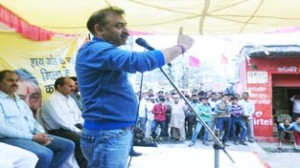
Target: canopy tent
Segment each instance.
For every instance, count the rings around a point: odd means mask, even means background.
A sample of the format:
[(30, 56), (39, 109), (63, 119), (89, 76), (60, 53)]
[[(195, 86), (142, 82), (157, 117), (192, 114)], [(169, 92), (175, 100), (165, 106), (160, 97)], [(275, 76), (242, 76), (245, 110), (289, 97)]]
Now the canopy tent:
[(184, 32), (191, 35), (208, 34), (216, 35), (254, 33), (273, 31), (284, 28), (300, 26), (300, 1), (290, 0), (194, 0), (87, 0), (49, 0), (0, 0), (1, 7), (0, 16), (0, 22), (6, 19), (6, 23), (16, 21), (9, 19), (7, 15), (3, 15), (4, 10), (9, 11), (25, 22), (19, 24), (28, 24), (37, 28), (50, 32), (49, 37), (52, 33), (75, 34), (86, 34), (87, 30), (85, 25), (88, 18), (91, 14), (94, 11), (107, 6), (117, 6), (126, 10), (126, 18), (128, 22), (128, 28), (133, 31), (142, 32), (148, 32), (158, 34), (177, 34), (180, 25), (184, 27)]

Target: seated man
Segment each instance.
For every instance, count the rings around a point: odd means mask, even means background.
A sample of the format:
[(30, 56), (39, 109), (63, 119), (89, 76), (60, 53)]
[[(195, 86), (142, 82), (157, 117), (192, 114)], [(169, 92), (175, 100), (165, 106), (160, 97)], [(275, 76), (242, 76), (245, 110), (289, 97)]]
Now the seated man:
[(278, 149), (282, 149), (282, 142), (284, 142), (286, 136), (288, 136), (289, 140), (294, 143), (294, 148), (296, 148), (297, 147), (295, 141), (294, 135), (295, 127), (291, 123), (289, 119), (284, 119), (283, 123), (280, 123), (278, 127), (279, 139)]
[(74, 143), (72, 141), (59, 137), (46, 134), (44, 130), (40, 124), (33, 118), (33, 114), (28, 105), (15, 94), (18, 88), (18, 77), (16, 73), (12, 71), (8, 70), (4, 70), (0, 72), (0, 140), (0, 141), (14, 146), (17, 146), (26, 150), (30, 151), (38, 156), (39, 160), (36, 166), (38, 168), (49, 168), (47, 167), (59, 168), (63, 167), (65, 160), (70, 157), (75, 147)]
[(294, 123), (293, 121), (293, 126), (295, 129), (294, 133), (295, 141), (296, 148), (297, 150), (300, 144), (300, 117), (297, 117), (296, 121)]
[(75, 101), (71, 96), (75, 87), (75, 83), (71, 78), (67, 77), (61, 77), (56, 80), (54, 85), (55, 89), (54, 93), (45, 101), (43, 103), (42, 108), (42, 112), (41, 114), (44, 121), (46, 130), (50, 133), (59, 136), (72, 140), (75, 144), (75, 156), (78, 163), (81, 168), (87, 167), (87, 162), (84, 157), (81, 151), (80, 144), (80, 136), (83, 122), (83, 118), (81, 116), (81, 112), (77, 105)]
[(0, 167), (9, 168), (35, 168), (36, 164), (38, 160), (38, 157), (34, 154), (33, 153), (23, 149), (8, 144), (2, 143), (0, 141), (0, 158), (1, 162), (0, 163)]

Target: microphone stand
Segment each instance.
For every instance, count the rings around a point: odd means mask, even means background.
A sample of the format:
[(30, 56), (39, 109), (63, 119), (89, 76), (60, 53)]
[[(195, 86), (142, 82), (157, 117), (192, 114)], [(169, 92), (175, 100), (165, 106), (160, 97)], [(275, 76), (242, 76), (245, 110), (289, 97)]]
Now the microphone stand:
[[(226, 154), (233, 164), (235, 164), (234, 160), (231, 157), (227, 152), (225, 149), (225, 146), (220, 142), (219, 138), (215, 136), (215, 135), (208, 125), (206, 124), (202, 118), (196, 111), (191, 104), (183, 94), (178, 88), (173, 81), (162, 68), (159, 68), (160, 70), (169, 81), (174, 88), (185, 102), (188, 106), (194, 112), (201, 123), (208, 131), (210, 133), (214, 140), (214, 144), (213, 147), (215, 151), (215, 157), (214, 164), (215, 168), (219, 168), (219, 150), (221, 149)], [(137, 44), (149, 50), (156, 50), (148, 44), (144, 39), (140, 38), (139, 37), (136, 41)], [(171, 65), (169, 62), (169, 67), (171, 67)], [(219, 135), (219, 133), (216, 134)]]
[[(200, 115), (199, 115), (191, 104), (179, 89), (173, 81), (162, 68), (159, 68), (160, 70), (168, 80), (171, 84), (188, 106), (196, 115), (198, 119), (199, 119), (201, 123), (208, 131), (210, 133), (214, 140), (214, 146), (213, 144), (214, 152), (214, 168), (219, 168), (219, 151), (222, 150), (227, 156), (234, 165), (235, 163), (235, 162), (225, 149), (225, 146), (221, 143), (219, 139), (213, 132), (210, 128), (204, 121)], [(219, 132), (216, 134), (219, 135)]]

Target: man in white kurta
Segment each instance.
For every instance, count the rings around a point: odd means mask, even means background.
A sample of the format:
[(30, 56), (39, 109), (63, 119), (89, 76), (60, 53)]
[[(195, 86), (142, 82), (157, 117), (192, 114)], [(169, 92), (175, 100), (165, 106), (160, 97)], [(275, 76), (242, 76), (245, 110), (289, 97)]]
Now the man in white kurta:
[(42, 110), (41, 114), (44, 121), (46, 130), (50, 133), (59, 136), (72, 140), (75, 144), (75, 156), (78, 163), (80, 167), (87, 167), (87, 162), (83, 156), (80, 146), (80, 136), (83, 122), (83, 118), (81, 116), (81, 112), (75, 101), (71, 96), (75, 88), (75, 84), (73, 80), (67, 77), (61, 77), (56, 80), (54, 85), (55, 89), (55, 92), (43, 102), (42, 106)]
[(18, 147), (14, 146), (4, 143), (0, 142), (0, 167), (7, 168), (35, 168), (38, 158), (35, 154), (31, 152)]
[(185, 136), (185, 114), (186, 106), (182, 101), (181, 103), (179, 95), (173, 95), (174, 102), (171, 105), (171, 122), (170, 120), (171, 134), (172, 138), (173, 138), (178, 141), (185, 141), (186, 137)]

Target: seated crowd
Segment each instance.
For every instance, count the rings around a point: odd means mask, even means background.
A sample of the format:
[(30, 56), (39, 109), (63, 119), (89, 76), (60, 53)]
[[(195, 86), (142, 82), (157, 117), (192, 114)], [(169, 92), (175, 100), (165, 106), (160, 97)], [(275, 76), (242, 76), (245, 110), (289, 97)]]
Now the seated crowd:
[[(43, 102), (42, 110), (33, 111), (16, 93), (19, 87), (19, 78), (21, 78), (16, 72), (8, 70), (4, 70), (0, 72), (0, 103), (1, 107), (0, 112), (0, 139), (1, 151), (0, 158), (4, 158), (3, 153), (5, 149), (13, 151), (13, 155), (17, 155), (12, 160), (6, 159), (9, 163), (0, 162), (1, 167), (9, 167), (10, 164), (13, 167), (31, 167), (44, 168), (50, 167), (57, 168), (64, 167), (74, 153), (77, 162), (71, 166), (83, 168), (87, 166), (87, 162), (81, 153), (80, 144), (80, 136), (83, 120), (81, 116), (81, 112), (75, 101), (70, 95), (76, 90), (75, 85), (75, 81), (68, 77), (63, 77), (56, 79), (54, 86), (56, 91)], [(41, 116), (42, 124), (41, 124), (35, 119), (39, 115)]]
[[(0, 154), (0, 159), (5, 161), (0, 161), (0, 167), (49, 168), (47, 167), (60, 168), (64, 167), (81, 168), (86, 168), (88, 164), (80, 148), (80, 136), (83, 125), (82, 110), (82, 101), (79, 93), (77, 79), (76, 77), (60, 77), (55, 80), (54, 87), (55, 91), (42, 102), (41, 95), (41, 91), (35, 78), (24, 69), (19, 69), (15, 71), (7, 70), (0, 71), (0, 148), (2, 152)], [(135, 152), (132, 147), (130, 154), (132, 156), (138, 156), (142, 153)], [(9, 156), (3, 151), (11, 151)]]

